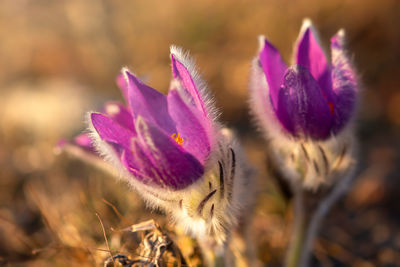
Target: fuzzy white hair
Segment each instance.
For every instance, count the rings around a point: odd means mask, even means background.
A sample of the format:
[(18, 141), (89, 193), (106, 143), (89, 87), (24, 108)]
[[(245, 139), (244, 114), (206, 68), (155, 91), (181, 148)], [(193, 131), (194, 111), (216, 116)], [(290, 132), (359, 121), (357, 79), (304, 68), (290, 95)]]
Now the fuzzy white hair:
[(207, 116), (212, 121), (217, 122), (220, 114), (215, 107), (215, 102), (213, 97), (206, 83), (202, 78), (196, 67), (194, 59), (190, 56), (189, 52), (180, 47), (175, 45), (170, 45), (170, 54), (174, 55), (178, 61), (182, 63), (186, 67), (190, 74), (194, 82), (202, 100), (208, 113)]
[[(250, 89), (250, 103), (251, 111), (259, 127), (263, 133), (268, 143), (268, 148), (275, 164), (280, 170), (291, 182), (300, 183), (306, 188), (315, 190), (324, 185), (329, 186), (338, 178), (354, 168), (357, 150), (356, 141), (354, 137), (354, 122), (352, 118), (337, 136), (332, 135), (326, 140), (313, 140), (306, 138), (301, 139), (293, 137), (282, 125), (279, 121), (272, 106), (269, 91), (269, 86), (257, 55), (252, 61), (249, 87)], [(310, 21), (306, 20), (303, 24), (300, 37), (305, 29), (312, 26)], [(263, 47), (265, 37), (261, 36), (259, 38), (260, 47), (259, 52)], [(345, 34), (342, 30), (340, 34)]]
[[(87, 121), (90, 135), (98, 152), (115, 170), (114, 174), (122, 180), (126, 182), (143, 197), (148, 207), (155, 209), (161, 209), (167, 212), (171, 221), (181, 226), (188, 232), (200, 239), (211, 237), (219, 244), (223, 244), (229, 236), (229, 230), (236, 225), (241, 214), (245, 213), (253, 202), (254, 176), (247, 163), (240, 147), (236, 142), (233, 132), (222, 127), (217, 120), (218, 115), (206, 85), (196, 70), (193, 62), (183, 50), (175, 46), (171, 46), (171, 52), (189, 71), (205, 105), (208, 118), (212, 123), (214, 139), (211, 154), (207, 160), (203, 177), (184, 189), (175, 190), (160, 186), (145, 184), (127, 170), (114, 150), (107, 142), (103, 141), (91, 122), (89, 112)], [(135, 123), (135, 127), (145, 127), (146, 123), (138, 118)], [(156, 154), (158, 148), (152, 145), (151, 139), (147, 143)], [(124, 73), (128, 70), (124, 68)], [(182, 90), (179, 85), (178, 89)]]

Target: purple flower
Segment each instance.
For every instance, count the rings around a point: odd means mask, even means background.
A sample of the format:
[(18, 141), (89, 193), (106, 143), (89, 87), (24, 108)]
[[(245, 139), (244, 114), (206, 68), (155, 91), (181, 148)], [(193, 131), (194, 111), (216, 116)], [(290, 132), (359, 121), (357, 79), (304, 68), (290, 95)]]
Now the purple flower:
[(259, 55), (253, 60), (250, 84), (252, 103), (252, 110), (269, 141), (269, 147), (276, 165), (287, 178), (298, 182), (306, 188), (317, 188), (322, 184), (330, 184), (353, 168), (355, 161), (355, 145), (353, 129), (351, 122), (355, 109), (358, 87), (355, 72), (347, 55), (344, 47), (345, 33), (341, 30), (331, 38), (331, 62), (330, 64), (318, 41), (317, 35), (310, 21), (305, 19), (296, 44), (294, 54), (294, 65), (287, 67), (277, 49), (262, 37)]
[(262, 48), (258, 57), (266, 83), (262, 85), (257, 89), (258, 94), (254, 97), (258, 97), (270, 102), (262, 107), (271, 109), (284, 132), (297, 138), (309, 138), (317, 140), (324, 140), (339, 133), (349, 121), (354, 112), (356, 99), (357, 85), (356, 76), (344, 49), (344, 30), (340, 31), (331, 38), (331, 64), (330, 64), (320, 45), (316, 33), (308, 19), (303, 25), (294, 52), (294, 64), (289, 67), (285, 64), (278, 51), (269, 41), (263, 40)]
[(105, 113), (90, 113), (90, 122), (101, 141), (107, 144), (124, 167), (141, 183), (175, 190), (182, 189), (192, 184), (204, 175), (205, 165), (215, 144), (213, 123), (210, 119), (210, 114), (191, 73), (173, 52), (171, 56), (173, 77), (168, 95), (165, 95), (146, 85), (137, 77), (126, 69), (122, 71), (124, 82), (119, 77), (118, 81), (128, 106), (116, 103), (108, 106)]
[[(240, 148), (232, 132), (218, 123), (212, 100), (207, 95), (205, 83), (201, 80), (195, 69), (193, 64), (181, 50), (171, 46), (172, 76), (168, 95), (163, 94), (145, 84), (125, 68), (117, 78), (117, 82), (127, 103), (108, 102), (101, 111), (89, 113), (88, 120), (90, 133), (81, 135), (66, 145), (68, 152), (79, 152), (74, 154), (124, 179), (141, 195), (150, 207), (163, 209), (173, 221), (202, 240), (209, 238), (220, 245), (226, 240), (232, 227), (236, 225), (239, 218), (252, 203), (253, 189), (253, 174), (245, 161)], [(98, 155), (105, 159), (108, 164), (104, 163)]]

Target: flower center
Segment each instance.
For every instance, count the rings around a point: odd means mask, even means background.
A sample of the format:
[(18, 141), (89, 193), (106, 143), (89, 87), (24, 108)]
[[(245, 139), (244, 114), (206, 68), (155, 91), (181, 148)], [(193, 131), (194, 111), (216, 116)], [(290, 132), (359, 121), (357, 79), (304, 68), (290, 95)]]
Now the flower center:
[(333, 103), (329, 102), (328, 101), (328, 105), (330, 109), (330, 112), (333, 116), (334, 111), (334, 107)]
[(180, 145), (182, 145), (184, 140), (183, 139), (179, 134), (178, 132), (177, 134), (175, 133), (170, 136)]

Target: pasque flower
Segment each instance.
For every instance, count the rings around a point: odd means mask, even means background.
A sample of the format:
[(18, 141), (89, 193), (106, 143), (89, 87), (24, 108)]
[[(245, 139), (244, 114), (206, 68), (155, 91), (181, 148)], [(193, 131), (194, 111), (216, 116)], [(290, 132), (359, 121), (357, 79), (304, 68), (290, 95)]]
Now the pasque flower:
[(288, 67), (284, 62), (278, 50), (264, 37), (260, 38), (260, 52), (253, 62), (251, 81), (252, 109), (267, 137), (278, 164), (289, 178), (296, 180), (300, 180), (305, 187), (315, 188), (324, 183), (329, 183), (339, 172), (347, 170), (352, 165), (354, 148), (352, 125), (352, 119), (355, 109), (358, 86), (355, 72), (345, 49), (345, 31), (341, 30), (331, 38), (331, 59), (330, 63), (319, 42), (317, 34), (309, 20), (305, 20), (294, 49), (294, 64)]
[[(90, 154), (92, 146), (118, 171), (121, 177), (143, 196), (149, 206), (164, 209), (174, 221), (183, 226), (198, 237), (212, 236), (216, 242), (222, 244), (226, 239), (229, 229), (235, 225), (241, 210), (246, 208), (249, 196), (251, 181), (239, 146), (234, 141), (233, 133), (219, 124), (216, 117), (216, 112), (204, 82), (200, 78), (189, 58), (179, 48), (171, 47), (172, 77), (168, 95), (163, 94), (145, 84), (136, 76), (125, 68), (117, 80), (127, 104), (115, 102), (107, 103), (101, 112), (93, 112), (88, 114), (89, 134), (81, 136), (82, 143), (75, 141), (74, 145), (83, 146)], [(87, 143), (89, 135), (92, 143)]]

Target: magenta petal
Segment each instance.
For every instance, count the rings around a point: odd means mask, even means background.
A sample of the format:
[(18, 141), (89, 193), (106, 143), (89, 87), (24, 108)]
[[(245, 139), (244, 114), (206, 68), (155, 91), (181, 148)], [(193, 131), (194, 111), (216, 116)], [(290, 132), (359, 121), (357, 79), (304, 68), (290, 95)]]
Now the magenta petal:
[(128, 95), (129, 103), (135, 120), (139, 115), (143, 117), (148, 121), (158, 126), (164, 130), (168, 133), (172, 133), (176, 132), (174, 124), (168, 113), (167, 101), (165, 95), (148, 86), (143, 83), (136, 77), (128, 71), (125, 71), (125, 74), (128, 80)]
[(270, 96), (274, 107), (276, 107), (278, 100), (278, 95), (282, 80), (287, 67), (282, 58), (279, 52), (272, 44), (265, 40), (265, 44), (263, 50), (260, 52), (259, 57), (261, 65), (266, 77), (268, 83), (269, 91)]
[(308, 136), (315, 139), (323, 139), (329, 136), (332, 123), (332, 115), (327, 101), (323, 95), (319, 86), (308, 70), (306, 68), (297, 65), (289, 68), (285, 75), (283, 85), (280, 91), (279, 96), (278, 107), (276, 111), (278, 118), (287, 130), (296, 136)]
[(91, 117), (91, 121), (93, 126), (99, 135), (102, 140), (115, 144), (119, 145), (126, 149), (130, 149), (131, 138), (134, 137), (134, 133), (126, 128), (121, 126), (110, 118), (102, 114), (96, 113), (92, 113), (90, 117)]
[(210, 153), (210, 137), (212, 129), (207, 117), (201, 113), (196, 109), (190, 107), (181, 97), (176, 89), (171, 89), (168, 95), (168, 109), (171, 116), (175, 122), (177, 131), (183, 139), (182, 145), (184, 149), (197, 158), (203, 165), (208, 158)]
[[(136, 130), (138, 134), (138, 144), (142, 147), (143, 151), (152, 164), (157, 167), (157, 172), (160, 176), (158, 184), (177, 189), (181, 189), (191, 184), (199, 179), (204, 174), (204, 168), (196, 158), (189, 153), (186, 152), (172, 137), (168, 136), (151, 123), (145, 122), (143, 118), (138, 117), (136, 124)], [(146, 168), (147, 172), (150, 170), (151, 173), (144, 173), (151, 178), (154, 170), (150, 168)], [(140, 169), (143, 170), (142, 166)]]
[(331, 85), (330, 72), (326, 57), (322, 49), (315, 36), (310, 25), (302, 34), (299, 38), (295, 52), (296, 56), (297, 64), (302, 66), (308, 69), (323, 91), (325, 95), (328, 99), (332, 99), (331, 90)]
[(339, 31), (331, 40), (332, 62), (332, 73), (333, 91), (335, 95), (334, 107), (335, 119), (333, 130), (336, 134), (348, 122), (354, 112), (356, 101), (357, 80), (355, 71), (354, 70), (344, 48), (344, 31)]
[[(132, 151), (123, 150), (121, 156), (121, 161), (128, 171), (132, 173), (134, 177), (140, 181), (145, 184), (158, 184), (158, 179), (156, 178), (160, 176), (156, 172), (156, 168), (149, 160), (145, 154), (140, 146), (138, 145), (136, 140), (132, 140)], [(152, 175), (148, 176), (144, 173), (152, 173)]]
[(192, 76), (186, 67), (178, 60), (177, 60), (175, 55), (171, 53), (172, 69), (173, 77), (178, 80), (189, 95), (193, 105), (205, 115), (207, 115), (207, 114), (204, 103), (199, 92), (199, 90), (196, 85), (194, 81)]
[(110, 118), (122, 126), (132, 131), (133, 132), (135, 132), (135, 129), (132, 115), (131, 113), (125, 106), (118, 102), (107, 102), (104, 107), (104, 111), (107, 115)]
[(77, 136), (73, 139), (73, 143), (84, 149), (89, 152), (94, 153), (95, 151), (91, 138), (90, 138), (88, 133), (84, 133)]
[[(127, 160), (129, 160), (129, 166), (135, 164), (142, 174), (142, 178), (141, 182), (151, 185), (156, 185), (162, 187), (177, 188), (178, 186), (175, 179), (171, 179), (160, 166), (156, 162), (154, 163), (149, 155), (145, 153), (146, 149), (140, 143), (136, 138), (133, 143), (133, 153), (131, 154), (127, 153)], [(130, 170), (136, 170), (131, 168)]]
[(74, 138), (72, 141), (65, 140), (65, 139), (60, 140), (57, 145), (59, 149), (64, 149), (69, 146), (76, 147), (90, 154), (96, 154), (96, 150), (90, 138), (88, 133), (82, 133)]

